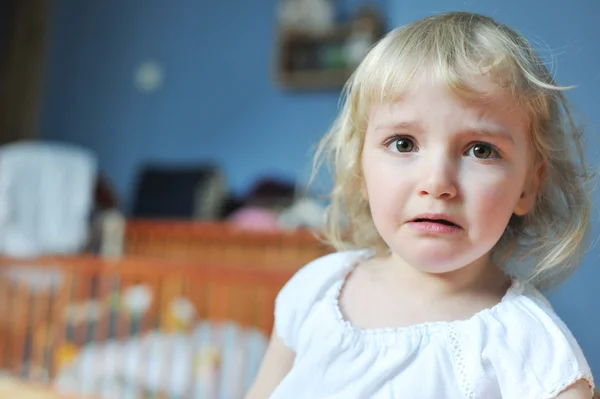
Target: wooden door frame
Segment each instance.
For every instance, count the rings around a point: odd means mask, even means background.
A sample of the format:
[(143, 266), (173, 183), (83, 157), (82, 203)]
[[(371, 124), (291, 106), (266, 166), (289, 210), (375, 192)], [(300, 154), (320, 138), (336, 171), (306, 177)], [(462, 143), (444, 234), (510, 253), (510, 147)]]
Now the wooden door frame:
[(6, 35), (3, 46), (4, 52), (0, 58), (0, 145), (16, 141), (33, 139), (38, 136), (39, 124), (39, 117), (43, 93), (43, 80), (46, 63), (46, 56), (51, 4), (52, 0), (3, 0), (8, 2), (6, 8), (13, 12), (8, 18)]

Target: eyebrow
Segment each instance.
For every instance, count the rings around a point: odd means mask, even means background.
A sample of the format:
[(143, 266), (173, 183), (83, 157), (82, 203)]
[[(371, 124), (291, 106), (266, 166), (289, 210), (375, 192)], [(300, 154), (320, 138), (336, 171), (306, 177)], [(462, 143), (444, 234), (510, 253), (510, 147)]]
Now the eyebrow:
[(417, 122), (407, 121), (405, 122), (401, 122), (386, 124), (378, 125), (374, 130), (378, 131), (379, 130), (386, 130), (405, 129), (409, 128), (414, 130), (421, 131), (423, 130), (421, 124)]
[(494, 124), (493, 127), (485, 126), (475, 126), (471, 128), (462, 129), (457, 133), (462, 134), (472, 134), (484, 136), (491, 137), (499, 138), (514, 144), (514, 139), (510, 133), (508, 128), (504, 126)]

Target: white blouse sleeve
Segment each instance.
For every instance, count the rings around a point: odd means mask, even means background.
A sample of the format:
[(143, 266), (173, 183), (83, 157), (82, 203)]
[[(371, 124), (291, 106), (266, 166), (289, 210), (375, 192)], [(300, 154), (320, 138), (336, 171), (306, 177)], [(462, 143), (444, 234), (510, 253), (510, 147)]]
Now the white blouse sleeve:
[(284, 286), (278, 294), (275, 303), (275, 330), (286, 346), (295, 351), (297, 346), (298, 338), (304, 321), (311, 311), (314, 305), (336, 281), (342, 278), (342, 273), (349, 259), (349, 252), (337, 252), (319, 258), (309, 263), (297, 272)]
[(483, 386), (485, 381), (497, 381), (498, 386), (493, 388), (501, 392), (503, 398), (527, 398), (538, 399), (555, 398), (572, 384), (582, 379), (588, 382), (592, 390), (594, 385), (590, 368), (579, 345), (573, 335), (552, 309), (549, 304), (536, 290), (532, 289), (529, 295), (523, 295), (511, 302), (490, 311), (476, 326), (470, 325), (468, 329), (479, 329), (478, 333), (457, 329), (458, 353), (462, 359), (463, 387), (466, 392), (470, 391), (478, 397), (491, 387)]

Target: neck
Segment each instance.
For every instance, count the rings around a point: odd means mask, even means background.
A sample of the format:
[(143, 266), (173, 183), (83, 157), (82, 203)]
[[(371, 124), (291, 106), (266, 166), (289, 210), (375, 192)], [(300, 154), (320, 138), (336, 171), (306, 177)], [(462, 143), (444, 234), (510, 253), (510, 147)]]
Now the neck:
[(400, 257), (392, 253), (388, 259), (394, 277), (402, 281), (402, 285), (418, 291), (420, 295), (436, 299), (468, 293), (475, 293), (480, 292), (502, 297), (509, 283), (507, 278), (502, 270), (492, 263), (487, 255), (467, 265), (450, 272), (440, 273), (432, 273), (423, 271), (409, 265)]

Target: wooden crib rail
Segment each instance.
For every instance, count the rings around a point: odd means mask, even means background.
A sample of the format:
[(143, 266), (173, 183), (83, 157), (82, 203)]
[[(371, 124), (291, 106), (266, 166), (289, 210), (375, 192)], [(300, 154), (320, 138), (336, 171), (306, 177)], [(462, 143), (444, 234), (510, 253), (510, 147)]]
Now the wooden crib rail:
[(211, 263), (247, 265), (248, 262), (258, 264), (262, 267), (295, 270), (314, 259), (331, 252), (332, 248), (320, 241), (313, 232), (303, 229), (288, 231), (257, 231), (241, 229), (230, 223), (221, 222), (171, 221), (145, 220), (129, 220), (126, 225), (125, 242), (125, 254), (134, 256), (155, 257), (166, 259), (193, 260)]
[[(106, 260), (89, 256), (71, 257), (52, 257), (23, 261), (0, 257), (0, 370), (8, 369), (20, 376), (30, 376), (36, 370), (48, 370), (52, 373), (57, 363), (68, 354), (69, 348), (76, 348), (93, 341), (104, 341), (110, 337), (118, 339), (146, 332), (152, 329), (170, 332), (191, 327), (173, 314), (174, 302), (183, 300), (194, 309), (194, 321), (234, 322), (243, 327), (255, 328), (268, 335), (272, 329), (275, 296), (294, 272), (290, 270), (275, 270), (262, 267), (160, 260), (151, 258), (129, 257), (118, 260)], [(151, 298), (150, 305), (138, 314), (125, 306), (125, 298), (150, 292)], [(37, 276), (37, 284), (32, 283)]]

